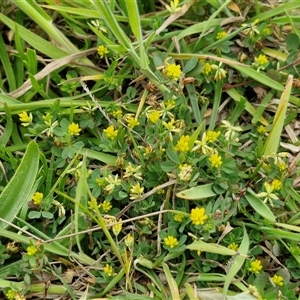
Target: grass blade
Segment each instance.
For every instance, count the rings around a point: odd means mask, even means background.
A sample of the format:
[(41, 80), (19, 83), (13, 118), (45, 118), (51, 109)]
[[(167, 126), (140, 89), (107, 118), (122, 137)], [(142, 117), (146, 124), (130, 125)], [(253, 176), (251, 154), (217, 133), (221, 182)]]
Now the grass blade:
[(290, 74), (287, 80), (286, 86), (281, 96), (278, 108), (274, 118), (274, 123), (273, 121), (272, 127), (265, 144), (264, 146), (264, 150), (263, 151), (264, 155), (270, 155), (276, 153), (278, 149), (280, 141), (281, 134), (283, 129), (286, 113), (293, 82), (293, 76), (291, 75)]
[(245, 228), (244, 229), (244, 236), (241, 244), (238, 250), (238, 255), (235, 257), (233, 259), (230, 263), (230, 266), (228, 271), (227, 274), (223, 289), (223, 294), (225, 298), (226, 295), (229, 287), (231, 283), (235, 276), (244, 264), (249, 248), (250, 243), (249, 238), (249, 237)]
[[(39, 148), (35, 142), (31, 142), (28, 146), (24, 156), (16, 172), (10, 181), (4, 189), (0, 197), (0, 217), (10, 222), (12, 222), (15, 217), (24, 204), (27, 200), (29, 194), (34, 184), (38, 170), (39, 160)], [(0, 223), (0, 228), (3, 229), (8, 226), (5, 222)]]
[(275, 222), (275, 217), (272, 212), (269, 208), (261, 199), (257, 197), (253, 191), (249, 188), (248, 188), (246, 193), (245, 196), (248, 202), (256, 212), (266, 219), (270, 221)]
[(182, 191), (176, 194), (177, 197), (185, 199), (190, 200), (202, 199), (212, 197), (216, 195), (218, 195), (213, 191), (212, 186), (213, 188), (213, 183), (209, 184), (193, 187), (189, 189)]

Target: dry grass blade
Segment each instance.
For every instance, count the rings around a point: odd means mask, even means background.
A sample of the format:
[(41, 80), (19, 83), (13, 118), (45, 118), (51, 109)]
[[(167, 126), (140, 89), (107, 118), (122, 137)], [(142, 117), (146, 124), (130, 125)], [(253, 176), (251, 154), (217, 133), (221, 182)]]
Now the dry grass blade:
[[(49, 64), (47, 66), (34, 76), (37, 81), (38, 81), (44, 78), (52, 72), (66, 65), (79, 58), (84, 57), (93, 53), (96, 51), (96, 47), (88, 50), (66, 56), (60, 59), (56, 60)], [(32, 88), (32, 84), (30, 79), (29, 79), (24, 82), (22, 86), (16, 90), (7, 95), (14, 98), (18, 98), (25, 94), (26, 92)]]

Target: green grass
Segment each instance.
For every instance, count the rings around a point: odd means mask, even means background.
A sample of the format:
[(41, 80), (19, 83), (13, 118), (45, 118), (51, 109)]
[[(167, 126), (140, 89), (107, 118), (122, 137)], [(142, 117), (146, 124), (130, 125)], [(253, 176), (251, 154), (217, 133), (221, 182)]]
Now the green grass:
[(198, 299), (250, 300), (257, 299), (300, 299), (299, 174), (299, 128), (300, 84), (298, 51), (300, 44), (299, 0), (290, 1), (270, 6), (267, 1), (254, 1), (253, 5), (239, 1), (171, 1), (165, 6), (159, 1), (102, 0), (80, 1), (29, 1), (4, 1), (0, 5), (0, 18), (3, 33), (0, 39), (0, 112), (1, 116), (0, 157), (0, 298), (15, 299), (64, 297), (68, 299), (171, 299), (175, 300)]

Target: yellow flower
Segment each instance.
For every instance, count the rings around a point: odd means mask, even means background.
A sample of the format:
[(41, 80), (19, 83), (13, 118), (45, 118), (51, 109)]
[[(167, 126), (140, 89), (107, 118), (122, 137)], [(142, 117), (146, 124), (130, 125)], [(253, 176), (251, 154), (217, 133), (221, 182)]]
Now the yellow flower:
[(34, 256), (36, 254), (38, 250), (36, 246), (32, 245), (33, 246), (28, 246), (27, 249), (27, 254), (30, 256)]
[(70, 134), (72, 136), (79, 136), (79, 134), (81, 130), (79, 127), (79, 125), (73, 122), (68, 126), (68, 134)]
[(271, 31), (269, 28), (265, 28), (264, 30), (263, 28), (262, 34), (265, 35), (270, 35)]
[(38, 205), (42, 202), (43, 198), (43, 193), (42, 193), (37, 192), (33, 195), (32, 200), (35, 205)]
[(212, 154), (209, 158), (209, 162), (210, 161), (212, 167), (215, 168), (219, 168), (222, 164), (222, 160), (221, 156), (218, 155), (218, 153), (216, 153)]
[(176, 104), (176, 101), (175, 100), (171, 98), (172, 99), (169, 99), (165, 101), (164, 100), (164, 104), (166, 108), (167, 109), (169, 110), (174, 108)]
[(273, 200), (279, 200), (279, 199), (276, 195), (272, 193), (274, 189), (274, 186), (269, 184), (268, 182), (265, 182), (264, 185), (266, 192), (262, 192), (257, 194), (257, 198), (258, 197), (266, 198), (263, 201), (265, 204), (268, 200), (270, 204), (273, 208)]
[(14, 300), (17, 293), (10, 289), (6, 294), (7, 295), (5, 295), (8, 300)]
[(140, 183), (136, 183), (138, 184), (133, 185), (131, 189), (130, 190), (131, 193), (130, 194), (131, 197), (129, 198), (133, 200), (138, 198), (142, 196), (144, 189), (144, 187), (142, 187), (141, 188)]
[(21, 125), (25, 127), (30, 125), (32, 123), (32, 119), (33, 119), (31, 112), (28, 116), (27, 112), (24, 111), (18, 115), (21, 122), (22, 122)]
[(149, 116), (147, 116), (150, 121), (155, 124), (159, 120), (160, 116), (160, 112), (158, 111), (152, 111), (147, 115)]
[(129, 117), (127, 120), (127, 124), (130, 129), (132, 129), (136, 126), (140, 125), (139, 121), (133, 117)]
[(130, 233), (128, 234), (127, 235), (124, 240), (125, 244), (128, 248), (131, 248), (133, 244), (134, 240), (134, 238)]
[(180, 165), (179, 168), (180, 171), (178, 175), (180, 180), (183, 181), (189, 181), (191, 178), (192, 170), (193, 172), (192, 166), (191, 166), (187, 164), (182, 164), (184, 165)]
[(189, 150), (189, 146), (190, 136), (186, 135), (182, 135), (176, 145), (174, 149), (175, 151), (184, 152), (188, 152)]
[(137, 171), (142, 167), (140, 166), (138, 166), (134, 168), (131, 163), (129, 163), (125, 170), (125, 174), (124, 174), (123, 178), (128, 178), (133, 176), (134, 177), (137, 179), (142, 180), (142, 173)]
[(103, 188), (103, 187), (107, 186), (107, 182), (105, 178), (103, 177), (99, 178), (95, 178), (97, 179), (95, 180), (98, 186)]
[(23, 295), (18, 294), (20, 293), (16, 293), (14, 300), (26, 300), (26, 297)]
[(264, 65), (268, 63), (268, 60), (266, 56), (261, 54), (260, 53), (259, 57), (255, 57), (255, 62), (260, 66)]
[(111, 202), (106, 200), (105, 199), (101, 205), (102, 209), (102, 211), (105, 213), (109, 212), (112, 208)]
[(179, 11), (181, 8), (182, 7), (178, 7), (179, 1), (180, 0), (173, 0), (172, 2), (171, 0), (170, 6), (168, 5), (166, 5), (167, 10), (171, 12), (171, 13), (175, 13)]
[(175, 222), (181, 223), (183, 221), (184, 217), (185, 216), (179, 213), (178, 213), (176, 214), (175, 214), (173, 219), (174, 219)]
[(175, 121), (173, 117), (169, 122), (162, 121), (164, 122), (162, 123), (165, 128), (169, 131), (177, 132), (181, 132), (181, 129), (175, 127), (177, 126), (174, 125)]
[(193, 224), (196, 225), (203, 225), (205, 221), (208, 217), (205, 213), (205, 208), (201, 207), (203, 208), (195, 207), (197, 208), (192, 209), (190, 214), (190, 218)]
[(111, 113), (113, 117), (118, 119), (122, 117), (122, 110), (119, 108), (115, 110)]
[(284, 161), (280, 161), (274, 164), (278, 167), (279, 171), (283, 172), (284, 171), (287, 169), (287, 166), (285, 162)]
[(256, 287), (256, 286), (249, 285), (248, 288), (248, 292), (249, 290), (250, 295), (252, 295), (259, 300), (264, 300), (261, 296)]
[(284, 284), (283, 279), (283, 277), (275, 274), (272, 278), (271, 276), (271, 279), (275, 285), (280, 286), (282, 286)]
[(212, 143), (218, 138), (221, 133), (220, 131), (214, 131), (208, 130), (206, 133), (206, 140), (211, 143)]
[(214, 153), (214, 150), (210, 147), (207, 144), (208, 139), (207, 136), (207, 132), (204, 132), (202, 136), (201, 142), (200, 140), (196, 140), (195, 142), (196, 146), (195, 145), (192, 149), (192, 151), (200, 151), (204, 154), (210, 154)]
[(218, 40), (223, 38), (227, 36), (227, 33), (224, 31), (220, 31), (222, 32), (218, 32), (216, 38)]
[(201, 72), (205, 75), (207, 75), (212, 71), (211, 64), (207, 63), (205, 63), (205, 65), (203, 67)]
[(107, 265), (103, 268), (105, 269), (103, 270), (106, 275), (110, 277), (111, 276), (114, 274), (112, 266), (108, 265), (110, 264), (105, 264)]
[(165, 238), (164, 237), (164, 241), (165, 245), (166, 245), (171, 248), (173, 248), (177, 246), (179, 242), (178, 242), (177, 238), (176, 238), (172, 236), (169, 236)]
[(117, 221), (121, 223), (117, 224), (116, 224), (112, 226), (112, 228), (113, 232), (116, 237), (118, 236), (122, 229), (122, 219), (120, 219)]
[(253, 273), (258, 274), (262, 269), (262, 265), (260, 260), (256, 259), (255, 261), (251, 262), (250, 267), (248, 270)]
[(274, 179), (271, 184), (271, 186), (272, 190), (277, 191), (279, 191), (281, 189), (282, 183), (280, 180), (276, 179)]
[(221, 127), (225, 128), (226, 129), (225, 138), (227, 141), (232, 140), (234, 136), (237, 132), (241, 132), (242, 130), (242, 128), (238, 126), (234, 126), (229, 122), (227, 120), (223, 120), (222, 123)]
[(109, 51), (108, 50), (105, 46), (101, 45), (99, 47), (98, 45), (97, 51), (100, 57), (101, 58), (105, 57), (107, 53), (108, 55)]
[(226, 247), (232, 250), (237, 251), (239, 247), (239, 245), (235, 243), (232, 243), (230, 244)]
[(217, 81), (222, 80), (220, 79), (226, 78), (226, 74), (227, 74), (226, 70), (225, 70), (222, 68), (221, 67), (222, 63), (221, 62), (218, 66), (214, 64), (210, 66), (212, 67), (211, 68), (215, 70), (216, 72), (214, 78)]
[(265, 126), (261, 125), (257, 128), (257, 131), (258, 133), (263, 135), (265, 132), (266, 134), (266, 130)]
[(118, 133), (118, 130), (113, 127), (115, 126), (111, 125), (105, 129), (104, 130), (105, 136), (109, 139), (113, 140), (117, 137)]
[(172, 64), (166, 64), (166, 66), (164, 68), (163, 73), (168, 79), (175, 80), (175, 81), (179, 80), (182, 74), (181, 70), (181, 66), (174, 63)]
[(117, 186), (121, 185), (121, 179), (118, 179), (118, 174), (113, 177), (112, 175), (108, 175), (105, 179), (107, 181), (108, 185), (105, 186), (104, 190), (110, 194), (114, 191), (115, 186)]

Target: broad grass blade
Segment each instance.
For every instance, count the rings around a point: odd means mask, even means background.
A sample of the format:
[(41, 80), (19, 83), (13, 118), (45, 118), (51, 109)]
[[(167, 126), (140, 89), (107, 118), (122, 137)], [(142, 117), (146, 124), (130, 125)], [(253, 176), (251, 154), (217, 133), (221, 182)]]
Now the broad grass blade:
[(272, 127), (265, 144), (264, 147), (263, 154), (265, 155), (269, 155), (277, 153), (280, 141), (280, 138), (284, 124), (286, 113), (287, 108), (292, 87), (293, 80), (293, 76), (289, 74), (285, 88), (281, 96), (278, 108), (274, 118), (274, 123), (273, 121)]
[[(17, 214), (24, 204), (28, 199), (29, 194), (34, 184), (38, 170), (39, 162), (39, 148), (35, 142), (31, 142), (28, 146), (24, 156), (16, 172), (12, 178), (4, 189), (0, 197), (0, 217), (10, 222), (12, 222)], [(6, 228), (9, 224), (2, 222), (0, 225), (0, 229)]]
[(226, 279), (224, 285), (223, 292), (224, 298), (226, 295), (229, 287), (232, 281), (236, 275), (243, 265), (247, 256), (247, 255), (249, 248), (249, 237), (245, 228), (244, 229), (244, 236), (241, 244), (238, 250), (238, 255), (231, 260), (229, 269), (227, 273)]
[(255, 211), (267, 220), (274, 222), (275, 222), (275, 217), (274, 215), (267, 205), (259, 198), (258, 198), (252, 190), (253, 189), (248, 188), (246, 193), (245, 196), (248, 202), (252, 207)]

